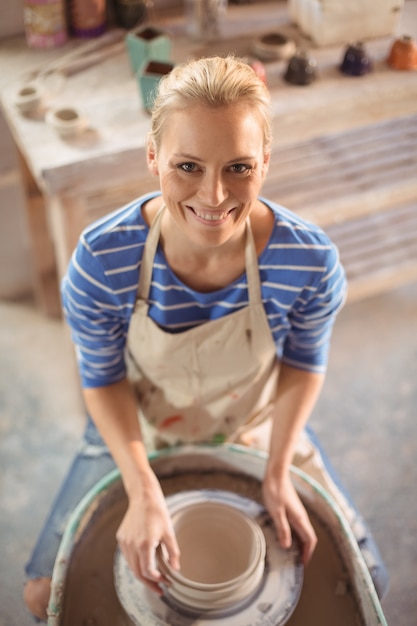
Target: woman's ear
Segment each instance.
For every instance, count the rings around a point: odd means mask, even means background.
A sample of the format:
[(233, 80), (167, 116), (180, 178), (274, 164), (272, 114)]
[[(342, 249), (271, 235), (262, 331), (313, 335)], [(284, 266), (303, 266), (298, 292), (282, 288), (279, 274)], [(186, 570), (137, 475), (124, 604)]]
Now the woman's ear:
[(157, 160), (157, 156), (156, 149), (154, 142), (152, 138), (148, 138), (147, 149), (147, 160), (148, 168), (151, 174), (157, 176), (159, 175)]
[(270, 157), (270, 152), (265, 152), (262, 166), (262, 177), (265, 178), (267, 174), (269, 169)]

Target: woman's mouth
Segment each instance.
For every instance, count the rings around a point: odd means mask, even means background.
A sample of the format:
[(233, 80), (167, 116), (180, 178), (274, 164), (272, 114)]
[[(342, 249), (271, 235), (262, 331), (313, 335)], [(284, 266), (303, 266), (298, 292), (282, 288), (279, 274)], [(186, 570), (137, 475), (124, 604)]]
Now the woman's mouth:
[(204, 221), (209, 222), (220, 222), (227, 218), (230, 213), (234, 210), (234, 208), (221, 212), (221, 213), (209, 211), (198, 210), (192, 207), (187, 207), (193, 212), (196, 217)]

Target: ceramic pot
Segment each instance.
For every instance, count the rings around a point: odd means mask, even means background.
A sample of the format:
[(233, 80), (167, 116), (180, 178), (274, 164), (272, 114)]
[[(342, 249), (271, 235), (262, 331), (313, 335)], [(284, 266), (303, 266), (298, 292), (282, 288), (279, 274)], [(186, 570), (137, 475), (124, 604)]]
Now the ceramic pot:
[(395, 40), (391, 47), (387, 61), (388, 65), (394, 69), (399, 70), (417, 70), (417, 41), (410, 36), (405, 35)]
[(42, 101), (42, 95), (40, 90), (38, 86), (29, 84), (20, 89), (16, 94), (14, 100), (16, 106), (22, 114), (27, 114), (32, 113), (40, 108)]
[(281, 33), (277, 32), (270, 32), (256, 39), (253, 44), (253, 53), (263, 61), (282, 59), (288, 59), (295, 54), (296, 50), (295, 42)]
[(201, 502), (186, 506), (172, 515), (172, 519), (181, 554), (181, 568), (179, 572), (172, 569), (162, 548), (158, 552), (158, 565), (170, 582), (167, 591), (168, 595), (187, 607), (198, 610), (223, 609), (237, 605), (252, 595), (258, 588), (263, 577), (266, 549), (265, 537), (259, 525), (244, 513), (229, 505), (217, 502)]
[(132, 70), (135, 75), (146, 60), (163, 61), (169, 61), (170, 56), (171, 42), (169, 37), (164, 31), (152, 26), (140, 27), (126, 35), (125, 41)]
[(311, 57), (304, 51), (299, 51), (292, 56), (288, 64), (286, 71), (284, 75), (284, 79), (291, 84), (303, 86), (311, 84), (316, 78), (316, 73), (317, 63), (315, 59)]
[(68, 107), (49, 111), (46, 117), (46, 122), (64, 139), (68, 139), (76, 136), (86, 129), (87, 123), (86, 119), (82, 116), (80, 112), (73, 108)]
[(348, 45), (345, 52), (342, 62), (340, 66), (340, 71), (345, 74), (351, 76), (362, 76), (372, 71), (372, 62), (366, 51), (363, 42), (357, 42), (357, 43)]
[(151, 110), (155, 99), (159, 82), (163, 76), (169, 73), (174, 67), (173, 63), (152, 60), (150, 61), (145, 61), (138, 71), (137, 76), (137, 80), (140, 93), (144, 109), (147, 111)]
[(125, 29), (132, 29), (136, 27), (144, 21), (147, 14), (147, 5), (146, 0), (114, 0), (114, 11), (117, 25)]

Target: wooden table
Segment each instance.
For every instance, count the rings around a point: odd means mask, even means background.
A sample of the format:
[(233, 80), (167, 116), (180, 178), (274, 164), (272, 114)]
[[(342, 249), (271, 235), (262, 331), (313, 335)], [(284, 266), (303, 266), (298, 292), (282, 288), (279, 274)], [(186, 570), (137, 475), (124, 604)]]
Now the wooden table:
[[(44, 116), (26, 117), (19, 113), (14, 104), (15, 93), (23, 84), (24, 58), (34, 53), (25, 48), (24, 41), (5, 41), (0, 54), (0, 64), (17, 53), (22, 61), (20, 74), (16, 72), (1, 94), (1, 105), (18, 149), (27, 203), (27, 218), (31, 236), (34, 266), (37, 279), (36, 291), (40, 307), (49, 315), (59, 315), (58, 280), (63, 274), (82, 229), (93, 220), (124, 204), (140, 194), (156, 188), (156, 180), (147, 173), (145, 157), (146, 136), (149, 129), (149, 116), (142, 109), (139, 93), (124, 46), (120, 46), (114, 56), (67, 79), (63, 89), (46, 100), (47, 106), (75, 106), (89, 119), (88, 130), (75, 139), (63, 141), (45, 122)], [(393, 38), (367, 42), (367, 48), (374, 60), (374, 72), (365, 77), (352, 78), (342, 75), (338, 69), (345, 46), (309, 50), (318, 61), (318, 80), (307, 88), (288, 85), (283, 78), (287, 62), (279, 61), (266, 64), (267, 77), (273, 100), (274, 138), (271, 172), (264, 189), (265, 195), (332, 229), (337, 223), (342, 238), (341, 224), (359, 219), (404, 205), (417, 206), (416, 141), (408, 141), (409, 170), (388, 197), (384, 191), (387, 179), (377, 175), (365, 190), (360, 159), (372, 160), (376, 169), (380, 168), (379, 150), (356, 159), (364, 129), (369, 133), (379, 134), (377, 123), (388, 124), (385, 130), (393, 152), (400, 153), (399, 136), (415, 128), (417, 108), (417, 72), (398, 72), (390, 69), (385, 62)], [(168, 31), (172, 38), (172, 61), (177, 62), (193, 56), (229, 52), (250, 57), (253, 38), (273, 29), (293, 35), (299, 44), (310, 45), (289, 21), (285, 2), (267, 1), (229, 7), (222, 39), (207, 45), (190, 41), (185, 34), (183, 15), (155, 15), (153, 24)], [(409, 33), (412, 24), (416, 32), (417, 2), (406, 2), (403, 19)], [(335, 188), (327, 176), (339, 176), (349, 159), (353, 172), (349, 183)], [(351, 299), (386, 288), (383, 280), (372, 290), (373, 278), (366, 276), (368, 286), (362, 285), (357, 295), (351, 290)], [(407, 254), (412, 258), (406, 280), (417, 279), (417, 254), (412, 246)], [(306, 162), (310, 171), (310, 193), (303, 193)], [(402, 118), (409, 120), (408, 130), (397, 131), (395, 121)], [(389, 286), (406, 279), (392, 263), (395, 278)], [(289, 177), (298, 193), (290, 194)], [(70, 47), (86, 44), (70, 42)], [(337, 159), (331, 153), (337, 148)], [(316, 171), (312, 174), (312, 160)]]

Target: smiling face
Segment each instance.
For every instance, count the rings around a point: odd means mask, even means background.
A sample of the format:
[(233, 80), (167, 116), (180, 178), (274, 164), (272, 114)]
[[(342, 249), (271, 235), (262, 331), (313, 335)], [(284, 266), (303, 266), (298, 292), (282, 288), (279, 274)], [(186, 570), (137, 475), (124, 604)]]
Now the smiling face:
[(199, 246), (219, 246), (243, 235), (245, 219), (259, 203), (258, 196), (267, 171), (269, 156), (264, 150), (262, 126), (253, 109), (246, 104), (240, 103), (235, 105), (216, 107), (198, 105), (175, 111), (165, 123), (158, 151), (151, 142), (148, 149), (148, 162), (151, 173), (159, 176), (162, 195), (168, 211), (170, 228), (174, 229), (179, 240), (187, 240)]

